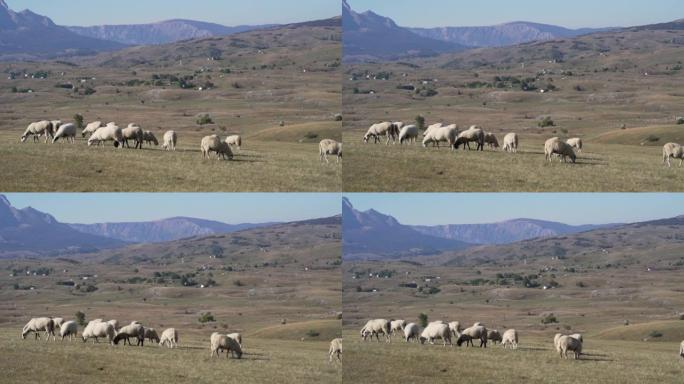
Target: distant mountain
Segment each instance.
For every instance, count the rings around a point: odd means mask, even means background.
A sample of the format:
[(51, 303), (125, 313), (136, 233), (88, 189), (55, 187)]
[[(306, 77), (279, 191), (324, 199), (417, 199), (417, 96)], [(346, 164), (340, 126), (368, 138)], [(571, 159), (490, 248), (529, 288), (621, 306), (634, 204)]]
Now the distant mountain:
[(591, 33), (607, 31), (615, 28), (593, 28), (572, 29), (551, 25), (520, 21), (491, 26), (469, 27), (408, 28), (409, 30), (421, 36), (471, 47), (497, 47), (514, 45), (536, 41), (542, 41), (574, 37)]
[(409, 256), (418, 257), (435, 254), (445, 250), (458, 250), (467, 248), (471, 245), (457, 240), (441, 238), (423, 234), (408, 226), (400, 224), (394, 217), (372, 210), (362, 212), (355, 209), (347, 198), (343, 198), (342, 221), (343, 245), (343, 257), (348, 260), (369, 258), (376, 259), (389, 259)]
[(154, 45), (171, 43), (183, 40), (212, 37), (213, 36), (224, 36), (247, 31), (272, 27), (274, 24), (264, 25), (245, 25), (230, 27), (212, 23), (180, 19), (175, 19), (155, 23), (126, 25), (106, 25), (82, 27), (78, 26), (66, 27), (71, 31), (83, 36), (116, 42), (128, 45)]
[(204, 236), (215, 234), (230, 233), (246, 229), (262, 227), (277, 224), (275, 223), (262, 223), (254, 224), (250, 223), (234, 224), (228, 224), (220, 222), (186, 217), (176, 217), (167, 219), (145, 222), (131, 222), (84, 224), (68, 224), (74, 229), (84, 233), (116, 239), (128, 242), (143, 243), (163, 242), (196, 236)]
[(0, 257), (25, 256), (43, 256), (56, 255), (62, 253), (77, 253), (88, 252), (100, 249), (119, 247), (126, 245), (123, 241), (90, 234), (85, 234), (75, 230), (68, 225), (59, 222), (52, 216), (29, 207), (22, 209), (17, 209), (13, 207), (4, 195), (0, 195)]
[(6, 60), (11, 59), (25, 59), (46, 58), (65, 55), (80, 55), (115, 50), (123, 48), (124, 44), (82, 36), (75, 33), (66, 28), (57, 25), (49, 18), (26, 10), (19, 12), (15, 12), (8, 7), (4, 0), (0, 0), (0, 59)]
[(421, 36), (399, 26), (391, 19), (369, 11), (362, 13), (355, 12), (345, 0), (343, 0), (342, 20), (343, 32), (343, 56), (346, 61), (355, 60), (389, 59), (414, 56), (432, 56), (440, 53), (461, 51), (467, 48), (462, 45)]
[(576, 233), (613, 226), (615, 224), (603, 225), (584, 225), (574, 226), (556, 222), (531, 219), (516, 219), (496, 223), (478, 224), (464, 224), (429, 226), (413, 226), (414, 229), (424, 234), (442, 238), (453, 239), (475, 244), (505, 244), (529, 239), (556, 236), (565, 234)]

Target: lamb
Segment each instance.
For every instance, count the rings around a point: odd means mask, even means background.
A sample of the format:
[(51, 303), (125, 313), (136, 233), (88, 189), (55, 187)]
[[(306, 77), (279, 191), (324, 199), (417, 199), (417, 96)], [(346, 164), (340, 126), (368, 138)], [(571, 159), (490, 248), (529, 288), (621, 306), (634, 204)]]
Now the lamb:
[(486, 328), (482, 325), (475, 325), (466, 329), (460, 334), (458, 335), (457, 344), (460, 347), (464, 341), (468, 345), (473, 345), (473, 340), (480, 340), (480, 347), (486, 348), (487, 344), (487, 337), (488, 333)]
[(156, 137), (152, 131), (146, 130), (143, 133), (143, 138), (144, 142), (150, 145), (154, 144), (155, 146), (160, 144), (159, 143)]
[(465, 149), (466, 145), (470, 149), (469, 142), (476, 142), (477, 146), (476, 150), (484, 151), (485, 136), (484, 131), (480, 128), (476, 126), (471, 126), (468, 130), (461, 132), (458, 136), (454, 144), (454, 148), (457, 149), (462, 143)]
[(499, 144), (497, 139), (494, 133), (489, 132), (485, 132), (484, 135), (484, 143), (489, 145), (490, 148), (498, 148)]
[(34, 339), (40, 339), (39, 331), (45, 331), (46, 337), (46, 342), (49, 340), (51, 334), (53, 338), (53, 341), (56, 340), (54, 329), (54, 322), (52, 318), (46, 317), (42, 317), (38, 318), (33, 318), (23, 327), (22, 334), (22, 339), (26, 339), (26, 336), (30, 333), (34, 331), (35, 335)]
[(382, 123), (373, 124), (368, 130), (364, 136), (363, 140), (366, 144), (372, 136), (375, 144), (380, 141), (380, 136), (387, 136), (387, 140), (386, 145), (394, 138), (396, 143), (395, 130), (398, 135), (398, 130), (394, 124), (390, 122), (380, 122)]
[(489, 330), (487, 334), (487, 339), (490, 340), (496, 345), (497, 342), (502, 342), (502, 337), (498, 330)]
[(329, 163), (328, 159), (328, 155), (336, 155), (338, 164), (342, 156), (342, 145), (343, 144), (331, 139), (323, 139), (319, 144), (319, 153), (321, 163), (324, 159), (328, 163)]
[(94, 145), (98, 145), (104, 142), (109, 141), (114, 141), (114, 147), (123, 147), (123, 142), (124, 142), (122, 129), (111, 123), (103, 127), (100, 128), (92, 134), (88, 140), (88, 146)]
[(179, 339), (178, 333), (175, 328), (168, 328), (162, 332), (162, 334), (159, 343), (160, 346), (168, 345), (168, 348), (172, 348), (177, 347)]
[[(225, 350), (235, 357), (236, 355), (239, 360), (242, 356), (242, 350), (239, 344), (233, 339), (221, 334), (214, 332), (211, 336), (210, 340), (211, 346), (211, 353), (210, 357), (214, 356), (215, 353), (218, 358), (220, 350)], [(227, 353), (226, 358), (229, 354)]]
[(56, 329), (60, 329), (63, 323), (64, 323), (64, 319), (60, 317), (53, 317), (54, 328)]
[(369, 320), (363, 328), (361, 332), (362, 337), (365, 341), (369, 334), (371, 338), (371, 341), (374, 334), (376, 337), (376, 341), (379, 342), (379, 334), (385, 335), (386, 342), (391, 343), (391, 336), (390, 332), (391, 328), (390, 321), (383, 319), (376, 319), (372, 320)]
[(431, 143), (436, 144), (438, 148), (441, 141), (446, 141), (453, 150), (458, 134), (458, 130), (455, 124), (451, 124), (453, 125), (444, 126), (432, 129), (426, 133), (422, 143), (424, 147), (427, 147), (427, 144)]
[(574, 164), (576, 160), (576, 156), (571, 146), (563, 142), (557, 137), (546, 140), (544, 150), (545, 156), (548, 161), (552, 161), (553, 154), (557, 154), (561, 156), (561, 161), (566, 162), (568, 156)]
[(226, 143), (232, 146), (236, 146), (238, 150), (241, 150), (242, 140), (241, 136), (239, 135), (230, 135), (232, 136), (228, 136), (225, 140)]
[(679, 352), (680, 358), (681, 356), (684, 360), (684, 341), (682, 341), (680, 345), (680, 350)]
[(434, 339), (442, 339), (444, 348), (447, 344), (447, 341), (451, 346), (451, 332), (448, 325), (443, 323), (430, 323), (423, 331), (421, 334), (420, 339), (421, 344), (424, 344), (427, 340), (430, 344), (434, 344)]
[(329, 349), (329, 362), (330, 364), (333, 360), (333, 356), (337, 356), (337, 360), (341, 362), (342, 346), (342, 338), (336, 338), (331, 341)]
[(453, 336), (460, 334), (461, 330), (462, 330), (459, 322), (458, 321), (448, 322), (449, 328)]
[(163, 143), (162, 148), (166, 150), (171, 150), (175, 151), (176, 147), (177, 139), (177, 135), (175, 131), (171, 130), (168, 130), (163, 136)]
[(671, 167), (670, 158), (676, 159), (680, 159), (680, 168), (684, 160), (684, 148), (680, 145), (676, 143), (668, 143), (663, 146), (663, 163), (670, 167)]
[(130, 148), (128, 141), (129, 139), (134, 140), (135, 144), (135, 149), (142, 149), (144, 141), (144, 133), (143, 129), (137, 126), (132, 123), (130, 123), (127, 128), (122, 129), (123, 139), (123, 143), (126, 147)]
[(61, 138), (68, 142), (75, 143), (75, 139), (77, 132), (76, 125), (72, 123), (68, 123), (60, 126), (56, 133), (54, 134), (52, 143), (56, 142)]
[(74, 337), (77, 337), (78, 330), (78, 326), (76, 322), (74, 321), (68, 321), (61, 324), (59, 333), (62, 339), (63, 342), (64, 338), (68, 336), (70, 341), (72, 341)]
[(51, 121), (44, 120), (44, 121), (35, 122), (28, 125), (28, 126), (24, 133), (21, 137), (21, 142), (25, 142), (30, 135), (34, 136), (33, 137), (33, 141), (36, 142), (40, 136), (45, 135), (45, 143), (47, 143), (49, 138), (53, 137), (54, 129)]
[(509, 152), (517, 152), (518, 146), (518, 135), (515, 133), (509, 133), (504, 136), (503, 146), (502, 150)]
[(413, 323), (409, 323), (404, 329), (404, 335), (406, 342), (410, 342), (412, 339), (416, 341), (419, 341), (420, 334), (420, 330), (417, 324)]
[(510, 345), (512, 349), (517, 349), (518, 345), (518, 334), (516, 330), (514, 329), (508, 329), (503, 333), (501, 342), (503, 347), (506, 348), (508, 344), (509, 345)]
[(414, 125), (409, 125), (402, 127), (399, 136), (399, 141), (401, 145), (405, 141), (408, 143), (415, 143), (419, 135), (419, 129)]
[(561, 336), (558, 340), (558, 348), (561, 358), (568, 358), (567, 352), (570, 351), (574, 352), (574, 357), (576, 360), (580, 358), (580, 355), (582, 351), (582, 342), (573, 337), (569, 336)]
[(233, 333), (225, 335), (235, 340), (241, 347), (242, 345), (242, 337), (240, 333)]
[(393, 320), (391, 321), (390, 322), (390, 331), (392, 334), (403, 332), (404, 329), (406, 325), (406, 321), (404, 320)]
[(145, 328), (144, 331), (144, 338), (151, 342), (153, 341), (157, 343), (161, 342), (159, 336), (154, 328)]
[(89, 134), (91, 135), (100, 128), (104, 126), (104, 124), (100, 121), (96, 121), (88, 124), (86, 126), (82, 131), (82, 137), (87, 137), (85, 136)]
[(115, 332), (114, 327), (110, 323), (106, 323), (101, 321), (90, 321), (81, 335), (84, 343), (90, 338), (94, 338), (95, 342), (99, 342), (99, 337), (107, 337), (108, 341), (113, 345), (114, 344)]
[(579, 138), (570, 138), (565, 142), (573, 148), (577, 149), (578, 152), (582, 152), (582, 150), (583, 144), (581, 139)]
[(131, 323), (131, 324), (124, 326), (120, 329), (116, 335), (113, 340), (113, 344), (118, 345), (119, 341), (124, 340), (124, 346), (127, 342), (130, 345), (132, 345), (129, 338), (134, 336), (137, 340), (137, 346), (144, 346), (145, 334), (145, 328), (141, 324), (137, 323)]
[(206, 136), (202, 139), (201, 144), (201, 150), (204, 158), (208, 158), (212, 151), (217, 153), (217, 159), (225, 158), (232, 159), (233, 155), (229, 145), (224, 142), (220, 140), (219, 136), (215, 135)]

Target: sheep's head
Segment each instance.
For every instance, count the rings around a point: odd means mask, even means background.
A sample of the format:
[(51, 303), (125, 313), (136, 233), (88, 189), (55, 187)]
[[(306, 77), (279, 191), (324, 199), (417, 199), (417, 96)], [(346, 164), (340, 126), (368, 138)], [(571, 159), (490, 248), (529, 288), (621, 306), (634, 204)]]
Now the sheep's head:
[(26, 141), (27, 139), (27, 135), (23, 135), (21, 138), (21, 141), (22, 143)]
[(114, 147), (117, 148), (122, 144), (120, 142), (115, 140), (114, 143)]
[(23, 331), (21, 337), (22, 335), (22, 339), (26, 339), (26, 337), (28, 333), (28, 331)]
[(369, 139), (369, 135), (367, 133), (365, 136), (364, 134), (363, 142), (366, 143), (367, 143)]
[(421, 344), (424, 344), (427, 340), (428, 339), (423, 336), (419, 336), (421, 337), (419, 339)]

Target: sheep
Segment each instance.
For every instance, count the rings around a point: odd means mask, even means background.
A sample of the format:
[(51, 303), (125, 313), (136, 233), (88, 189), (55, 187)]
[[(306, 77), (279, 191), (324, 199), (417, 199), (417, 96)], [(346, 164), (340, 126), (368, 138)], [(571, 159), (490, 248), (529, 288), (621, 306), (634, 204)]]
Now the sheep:
[(471, 326), (475, 327), (480, 326), (484, 326), (484, 324), (480, 322), (476, 322)]
[(107, 337), (108, 340), (113, 346), (116, 333), (113, 326), (109, 323), (107, 323), (100, 321), (90, 321), (87, 325), (83, 331), (81, 337), (85, 343), (89, 338), (93, 338), (96, 340), (93, 342), (99, 342), (99, 337)]
[(225, 335), (235, 340), (241, 347), (242, 345), (242, 337), (240, 333), (233, 333)]
[(123, 139), (123, 143), (126, 147), (130, 148), (128, 141), (129, 139), (134, 140), (135, 144), (135, 149), (142, 149), (144, 141), (144, 133), (143, 129), (137, 126), (132, 123), (130, 123), (127, 128), (122, 129)]
[(405, 141), (408, 143), (415, 143), (419, 135), (419, 129), (414, 125), (407, 125), (402, 128), (399, 134), (399, 141), (401, 145)]
[(558, 340), (558, 345), (557, 349), (559, 350), (560, 356), (562, 358), (568, 358), (567, 352), (570, 351), (574, 352), (574, 357), (576, 360), (579, 359), (582, 351), (582, 342), (575, 338), (570, 336), (561, 336)]
[(443, 340), (443, 346), (446, 347), (447, 343), (452, 344), (451, 339), (451, 332), (448, 325), (444, 323), (430, 323), (423, 331), (421, 334), (420, 339), (421, 344), (424, 344), (427, 340), (430, 344), (434, 344), (434, 340), (439, 338)]
[(487, 339), (490, 340), (496, 345), (497, 342), (502, 342), (502, 337), (498, 330), (489, 330), (487, 334)]
[(100, 128), (104, 126), (104, 124), (100, 121), (96, 121), (88, 124), (86, 126), (82, 131), (82, 137), (87, 137), (85, 136), (89, 134), (91, 135)]
[(579, 138), (571, 138), (566, 141), (566, 144), (570, 145), (573, 148), (577, 149), (577, 152), (582, 152), (582, 150), (583, 144), (581, 139)]
[(684, 341), (682, 341), (680, 345), (680, 350), (679, 352), (680, 358), (681, 356), (684, 360)]
[(44, 120), (44, 121), (35, 122), (28, 125), (28, 126), (24, 133), (21, 137), (21, 142), (25, 142), (30, 135), (34, 136), (33, 137), (33, 141), (36, 142), (40, 136), (45, 135), (45, 143), (47, 143), (49, 138), (53, 137), (54, 129), (51, 121)]
[(175, 328), (168, 328), (162, 332), (162, 334), (159, 343), (160, 346), (168, 345), (168, 348), (172, 348), (177, 347), (179, 339), (178, 333)]
[(680, 159), (680, 168), (684, 160), (684, 148), (680, 145), (676, 143), (668, 143), (663, 146), (663, 163), (670, 167), (671, 167), (670, 158), (676, 159)]
[(163, 134), (163, 143), (162, 148), (166, 150), (171, 150), (175, 151), (176, 147), (177, 139), (177, 135), (175, 131), (171, 130), (168, 131)]
[(458, 130), (455, 124), (434, 128), (428, 131), (425, 135), (422, 143), (423, 147), (427, 147), (427, 144), (432, 143), (439, 147), (439, 143), (442, 141), (446, 141), (453, 150), (458, 134)]
[(323, 139), (319, 144), (319, 154), (321, 163), (324, 159), (328, 163), (329, 163), (328, 159), (328, 155), (336, 155), (338, 164), (342, 156), (342, 145), (343, 144), (331, 139)]
[(464, 131), (459, 134), (453, 146), (456, 150), (462, 144), (466, 149), (466, 145), (470, 151), (469, 142), (476, 142), (477, 146), (476, 150), (484, 151), (485, 136), (484, 131), (480, 128), (476, 126), (471, 126), (469, 129)]
[(489, 132), (485, 132), (484, 135), (484, 143), (489, 145), (490, 148), (494, 148), (495, 149), (499, 147), (499, 144), (497, 139), (494, 133)]
[(119, 322), (116, 320), (112, 319), (112, 320), (107, 321), (107, 323), (111, 324), (116, 332), (119, 328)]
[(368, 130), (364, 136), (363, 140), (366, 144), (372, 136), (374, 140), (374, 143), (378, 143), (380, 140), (380, 136), (387, 136), (387, 140), (386, 145), (389, 145), (390, 140), (394, 139), (396, 143), (396, 134), (398, 137), (398, 129), (393, 123), (389, 122), (380, 122), (382, 123), (373, 124)]
[(155, 341), (153, 342), (159, 343), (160, 339), (158, 334), (154, 328), (145, 328), (144, 331), (144, 338), (151, 342)]
[(143, 138), (144, 142), (150, 145), (154, 144), (155, 146), (159, 145), (159, 143), (156, 137), (152, 131), (146, 130), (143, 133)]
[(46, 317), (41, 317), (39, 318), (33, 318), (23, 327), (22, 334), (22, 339), (26, 339), (26, 336), (30, 333), (34, 331), (35, 335), (34, 339), (40, 339), (39, 331), (45, 331), (46, 337), (46, 343), (49, 339), (51, 334), (53, 338), (53, 341), (56, 340), (54, 329), (54, 322), (52, 318)]
[(394, 334), (398, 332), (403, 332), (404, 329), (406, 325), (406, 321), (404, 320), (393, 320), (391, 321), (390, 322), (390, 331), (393, 335)]
[(548, 161), (552, 161), (553, 154), (557, 154), (561, 157), (561, 161), (566, 162), (568, 156), (574, 164), (576, 161), (576, 156), (571, 146), (566, 143), (561, 141), (557, 136), (546, 141), (544, 149), (545, 157)]
[(583, 343), (583, 338), (581, 334), (577, 333), (573, 334), (569, 335), (569, 336), (574, 338), (578, 340), (582, 343)]
[(366, 340), (367, 336), (370, 335), (371, 341), (374, 334), (376, 337), (376, 341), (379, 342), (379, 334), (385, 335), (386, 342), (389, 343), (391, 342), (391, 336), (390, 329), (391, 331), (390, 321), (383, 319), (376, 319), (372, 320), (369, 320), (363, 328), (361, 332), (361, 335), (364, 340)]
[(242, 140), (241, 136), (239, 135), (230, 135), (232, 136), (228, 136), (225, 140), (226, 143), (232, 146), (236, 146), (238, 150), (241, 150)]
[(556, 350), (556, 351), (560, 352), (560, 348), (559, 343), (560, 338), (564, 336), (560, 333), (556, 333), (554, 337), (554, 346)]
[(480, 340), (480, 347), (486, 348), (487, 344), (487, 339), (488, 333), (486, 328), (482, 325), (475, 325), (465, 329), (462, 333), (458, 335), (457, 346), (461, 346), (464, 341), (468, 345), (474, 345), (472, 340)]
[(64, 319), (60, 317), (53, 317), (54, 328), (56, 329), (60, 329), (63, 323), (64, 323)]
[(329, 349), (329, 363), (333, 363), (333, 356), (337, 356), (337, 360), (341, 362), (342, 348), (342, 338), (336, 338), (331, 341)]
[(518, 135), (515, 133), (509, 133), (504, 136), (503, 147), (501, 148), (505, 151), (510, 152), (517, 152), (518, 146)]
[(113, 340), (113, 344), (116, 345), (122, 340), (124, 341), (124, 346), (127, 342), (129, 345), (132, 345), (129, 338), (134, 336), (137, 340), (137, 346), (144, 346), (145, 334), (145, 328), (141, 324), (137, 323), (131, 323), (131, 324), (124, 326), (120, 329), (116, 335)]
[(417, 324), (413, 323), (409, 323), (404, 329), (404, 333), (405, 341), (410, 343), (411, 339), (412, 339), (416, 341), (419, 341), (420, 333), (421, 333), (419, 328)]
[(461, 332), (461, 326), (459, 322), (458, 321), (448, 322), (449, 328), (453, 336), (455, 336)]
[(225, 350), (231, 353), (226, 353), (227, 358), (229, 354), (235, 356), (239, 359), (242, 357), (242, 350), (239, 344), (233, 339), (221, 334), (214, 332), (211, 336), (210, 340), (211, 348), (211, 353), (210, 357), (214, 356), (215, 353), (218, 358), (220, 350)]
[(68, 142), (75, 143), (75, 139), (77, 132), (76, 124), (71, 123), (61, 125), (53, 137), (52, 143), (56, 142), (61, 138)]
[(514, 329), (508, 329), (503, 333), (501, 342), (504, 349), (505, 347), (506, 349), (507, 345), (510, 345), (512, 349), (517, 349), (518, 345), (518, 334), (516, 330)]
[(64, 338), (68, 336), (70, 341), (72, 341), (74, 337), (77, 337), (78, 330), (78, 326), (76, 322), (74, 321), (68, 321), (61, 324), (59, 333), (63, 342)]
[(114, 147), (123, 147), (123, 142), (124, 142), (122, 129), (111, 123), (100, 128), (91, 135), (88, 140), (88, 146), (97, 145), (107, 141), (114, 141)]
[(215, 135), (206, 136), (202, 139), (201, 144), (201, 150), (204, 158), (209, 158), (210, 152), (217, 152), (217, 159), (225, 158), (232, 159), (233, 155), (229, 145), (224, 142), (220, 140), (219, 136)]

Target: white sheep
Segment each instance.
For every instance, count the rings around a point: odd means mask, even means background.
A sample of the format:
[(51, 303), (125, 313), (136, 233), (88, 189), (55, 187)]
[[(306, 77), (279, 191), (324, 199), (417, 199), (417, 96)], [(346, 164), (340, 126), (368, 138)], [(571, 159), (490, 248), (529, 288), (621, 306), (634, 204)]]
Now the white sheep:
[(75, 143), (75, 139), (77, 132), (77, 128), (75, 124), (71, 123), (60, 125), (59, 129), (56, 132), (53, 137), (53, 143), (57, 142), (61, 138), (68, 142)]
[(681, 356), (684, 360), (684, 341), (682, 341), (680, 345), (680, 350), (679, 352), (680, 358)]
[(560, 352), (560, 348), (559, 343), (560, 338), (564, 336), (564, 335), (560, 333), (556, 333), (554, 337), (554, 346), (557, 352)]
[(577, 149), (577, 152), (582, 152), (582, 150), (583, 144), (581, 139), (579, 138), (570, 138), (565, 142), (573, 148)]
[(63, 342), (64, 338), (68, 336), (70, 341), (72, 341), (74, 337), (77, 337), (78, 330), (78, 326), (76, 322), (74, 321), (67, 321), (61, 324), (59, 333)]
[(498, 330), (489, 330), (487, 334), (487, 339), (490, 340), (496, 345), (497, 342), (502, 342), (502, 337)]
[(175, 131), (171, 130), (168, 130), (163, 136), (163, 143), (162, 148), (166, 150), (171, 150), (175, 151), (176, 147), (177, 139), (177, 135)]
[(231, 135), (226, 138), (225, 141), (228, 145), (235, 146), (236, 146), (238, 150), (241, 150), (242, 140), (241, 136), (239, 135)]
[(231, 338), (237, 342), (242, 348), (242, 337), (240, 333), (233, 333), (225, 335), (227, 336), (230, 338)]
[(561, 157), (561, 161), (566, 162), (568, 156), (574, 164), (576, 161), (576, 156), (571, 146), (566, 143), (561, 141), (558, 137), (553, 137), (555, 138), (548, 139), (545, 143), (544, 149), (545, 157), (548, 161), (552, 161), (553, 154), (557, 154)]
[(518, 345), (518, 334), (516, 330), (514, 329), (508, 329), (503, 333), (501, 343), (502, 341), (502, 345), (505, 349), (508, 345), (510, 345), (512, 349), (517, 349)]
[(406, 325), (406, 321), (404, 320), (393, 320), (391, 321), (390, 322), (390, 332), (393, 334), (398, 333), (402, 333)]
[(146, 130), (143, 133), (143, 141), (149, 145), (159, 145), (159, 143), (156, 137), (152, 131)]
[(383, 319), (376, 319), (368, 321), (361, 331), (361, 335), (364, 340), (370, 335), (371, 341), (374, 334), (376, 337), (376, 341), (379, 342), (379, 335), (382, 334), (385, 336), (386, 342), (391, 343), (390, 321)]
[(485, 134), (483, 130), (477, 126), (471, 126), (469, 129), (464, 131), (459, 134), (453, 146), (457, 149), (462, 143), (466, 149), (466, 145), (470, 151), (469, 143), (474, 142), (478, 144), (476, 150), (483, 151), (485, 142)]
[(461, 334), (458, 335), (457, 343), (456, 341), (457, 346), (461, 346), (464, 341), (468, 345), (474, 346), (473, 340), (480, 340), (480, 347), (486, 348), (487, 344), (487, 340), (488, 332), (486, 328), (482, 325), (475, 325), (465, 329)]
[(144, 338), (151, 342), (154, 342), (159, 343), (160, 339), (158, 334), (154, 328), (144, 328)]
[(206, 136), (202, 139), (201, 144), (201, 150), (204, 158), (209, 158), (211, 151), (216, 152), (217, 156), (217, 159), (225, 158), (232, 159), (233, 155), (229, 145), (224, 142), (220, 140), (220, 137), (214, 134), (215, 135)]
[(127, 127), (122, 130), (123, 138), (123, 143), (126, 147), (131, 148), (128, 142), (129, 138), (135, 142), (135, 149), (142, 149), (144, 141), (144, 132), (142, 128), (131, 123)]
[(427, 144), (432, 143), (438, 147), (441, 141), (446, 141), (453, 150), (458, 134), (458, 129), (455, 124), (433, 128), (426, 132), (422, 143), (424, 147), (427, 147)]
[(366, 144), (372, 136), (374, 143), (378, 143), (380, 140), (380, 136), (386, 136), (387, 140), (386, 145), (390, 144), (389, 143), (393, 138), (395, 142), (399, 132), (397, 128), (394, 123), (388, 122), (380, 122), (382, 123), (373, 124), (368, 130), (364, 136), (363, 140)]
[(450, 330), (453, 336), (455, 336), (461, 333), (462, 329), (460, 323), (461, 322), (455, 321), (448, 323), (449, 327)]
[(116, 332), (119, 328), (119, 324), (118, 320), (113, 319), (106, 322), (110, 324), (113, 326), (113, 327)]
[(582, 351), (582, 342), (577, 339), (570, 336), (561, 336), (558, 340), (558, 347), (561, 358), (568, 358), (568, 351), (574, 352), (574, 357), (576, 360), (579, 359)]
[(116, 335), (113, 340), (113, 344), (117, 345), (119, 341), (123, 340), (125, 346), (127, 342), (131, 346), (130, 337), (135, 337), (137, 341), (136, 346), (144, 346), (145, 334), (145, 329), (140, 323), (135, 322), (128, 325), (121, 327), (118, 331)]
[(168, 345), (168, 348), (172, 348), (177, 347), (179, 341), (179, 337), (178, 333), (175, 328), (168, 328), (162, 332), (159, 343), (160, 346)]
[(89, 134), (91, 135), (100, 128), (104, 126), (104, 124), (100, 121), (96, 121), (90, 123), (86, 125), (82, 132), (82, 137), (87, 137), (85, 136)]
[(336, 155), (338, 164), (342, 156), (342, 145), (343, 144), (331, 139), (323, 139), (319, 144), (319, 154), (321, 163), (324, 159), (328, 163), (329, 163), (328, 159), (328, 155)]
[(83, 331), (81, 336), (84, 343), (90, 338), (94, 338), (95, 342), (99, 343), (99, 337), (106, 337), (112, 345), (116, 334), (114, 327), (110, 324), (105, 322), (99, 321), (92, 321), (88, 323), (86, 327)]
[(28, 126), (24, 133), (21, 137), (21, 142), (25, 142), (29, 136), (33, 135), (33, 141), (36, 142), (40, 136), (45, 135), (45, 143), (47, 143), (49, 138), (53, 137), (54, 129), (51, 121), (43, 120), (45, 121), (34, 122), (28, 125)]
[(336, 338), (331, 341), (329, 349), (329, 362), (330, 364), (333, 360), (333, 356), (337, 357), (337, 361), (341, 362), (342, 348), (342, 338)]
[(680, 159), (680, 168), (684, 160), (684, 148), (680, 145), (676, 143), (668, 143), (663, 146), (663, 163), (670, 167), (671, 167), (670, 158), (676, 159)]
[(419, 341), (420, 335), (420, 329), (418, 325), (414, 323), (408, 323), (404, 329), (404, 337), (406, 341), (406, 342), (410, 342), (412, 339), (416, 341)]
[(499, 147), (499, 144), (497, 139), (494, 133), (489, 132), (485, 132), (484, 135), (484, 143), (488, 145), (490, 148), (494, 148), (495, 149)]
[(64, 318), (58, 317), (52, 317), (53, 321), (54, 327), (56, 330), (61, 328), (61, 327), (64, 322)]
[(442, 339), (443, 343), (443, 347), (447, 345), (447, 341), (451, 346), (451, 332), (448, 325), (444, 323), (433, 322), (426, 327), (421, 334), (420, 339), (421, 344), (424, 344), (427, 340), (430, 344), (434, 344), (434, 339)]
[(46, 317), (42, 317), (38, 318), (33, 318), (23, 327), (22, 334), (22, 338), (24, 340), (29, 333), (34, 332), (35, 334), (34, 340), (40, 338), (39, 332), (44, 331), (46, 335), (46, 343), (49, 339), (51, 334), (53, 338), (53, 341), (56, 340), (54, 329), (54, 322), (52, 318)]
[(582, 343), (583, 343), (583, 338), (582, 334), (578, 333), (573, 334), (569, 335), (569, 336), (574, 338), (578, 340)]
[(517, 152), (518, 146), (518, 135), (515, 133), (509, 133), (504, 136), (503, 146), (502, 150), (509, 152)]
[(123, 147), (123, 142), (124, 142), (122, 130), (121, 128), (111, 123), (107, 125), (98, 129), (89, 137), (88, 142), (88, 146), (97, 145), (101, 144), (108, 141), (114, 141), (114, 147)]
[(401, 128), (399, 135), (399, 141), (401, 145), (405, 141), (408, 143), (415, 143), (419, 135), (419, 129), (414, 125), (408, 125)]
[(211, 353), (210, 357), (213, 357), (215, 353), (218, 358), (219, 356), (219, 352), (226, 349), (227, 353), (226, 356), (230, 355), (236, 356), (239, 360), (242, 356), (242, 350), (239, 344), (233, 339), (221, 334), (214, 332), (211, 336), (210, 341), (211, 349)]

